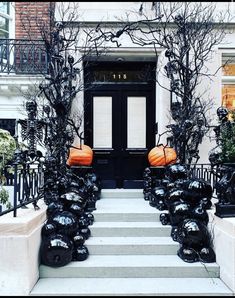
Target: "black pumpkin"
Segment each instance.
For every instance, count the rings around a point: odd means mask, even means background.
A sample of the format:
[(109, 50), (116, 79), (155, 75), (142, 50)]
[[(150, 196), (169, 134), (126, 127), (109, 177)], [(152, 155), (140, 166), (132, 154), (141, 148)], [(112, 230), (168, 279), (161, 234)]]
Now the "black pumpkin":
[(89, 252), (86, 246), (82, 245), (79, 246), (74, 249), (73, 256), (73, 260), (76, 261), (83, 261), (87, 259), (89, 255)]
[(41, 263), (48, 266), (55, 267), (65, 266), (67, 264), (72, 261), (73, 252), (74, 248), (73, 242), (66, 235), (58, 234), (54, 234), (42, 239), (42, 240), (40, 248), (40, 253)]
[(83, 245), (86, 239), (85, 239), (84, 235), (82, 235), (79, 231), (74, 235), (73, 240), (73, 241), (76, 247)]
[(172, 226), (176, 226), (182, 221), (187, 218), (190, 218), (191, 214), (190, 213), (191, 210), (190, 205), (184, 202), (178, 201), (176, 201), (170, 205), (169, 210), (169, 214), (170, 222)]
[(58, 212), (62, 212), (64, 209), (64, 205), (60, 202), (53, 202), (49, 203), (49, 204), (46, 211), (47, 217), (48, 218), (52, 216), (53, 215)]
[(56, 226), (57, 230), (58, 233), (61, 234), (71, 235), (75, 233), (78, 229), (78, 223), (77, 216), (72, 213), (68, 211), (62, 211), (64, 212), (59, 212), (52, 216), (51, 221)]
[(208, 230), (206, 225), (202, 222), (196, 219), (184, 219), (178, 226), (178, 241), (183, 245), (194, 249), (197, 251), (204, 247), (210, 247), (211, 243), (211, 238)]
[(154, 187), (151, 192), (150, 203), (149, 201), (150, 206), (155, 207), (157, 207), (159, 204), (162, 205), (164, 204), (165, 194), (166, 196), (166, 191), (164, 187)]
[(181, 189), (176, 189), (174, 188), (170, 190), (167, 194), (165, 198), (165, 204), (167, 205), (168, 209), (170, 205), (174, 202), (179, 201), (183, 202), (184, 200), (184, 191)]
[(42, 227), (41, 232), (42, 239), (43, 238), (48, 237), (48, 236), (53, 234), (56, 233), (56, 225), (48, 221), (46, 221)]
[(185, 200), (191, 204), (193, 206), (195, 206), (199, 204), (201, 200), (201, 199), (206, 198), (209, 200), (212, 198), (212, 194), (213, 192), (211, 184), (203, 179), (195, 178), (191, 179), (188, 179), (190, 180), (184, 182), (183, 187), (185, 196)]
[(166, 175), (170, 180), (171, 181), (176, 181), (178, 179), (186, 179), (188, 176), (188, 170), (186, 165), (181, 164), (177, 163), (178, 164), (168, 165), (166, 168)]

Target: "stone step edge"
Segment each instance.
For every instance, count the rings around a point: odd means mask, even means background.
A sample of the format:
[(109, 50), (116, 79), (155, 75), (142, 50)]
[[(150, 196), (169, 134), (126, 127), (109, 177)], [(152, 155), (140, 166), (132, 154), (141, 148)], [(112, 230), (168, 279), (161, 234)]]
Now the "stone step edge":
[(170, 296), (174, 295), (187, 296), (201, 296), (208, 295), (213, 296), (220, 295), (229, 296), (233, 296), (233, 292), (225, 285), (221, 279), (217, 278), (64, 278), (62, 283), (60, 278), (40, 278), (29, 295), (29, 296), (52, 295), (67, 295), (88, 296), (92, 295), (97, 296), (137, 296), (141, 295), (156, 296)]

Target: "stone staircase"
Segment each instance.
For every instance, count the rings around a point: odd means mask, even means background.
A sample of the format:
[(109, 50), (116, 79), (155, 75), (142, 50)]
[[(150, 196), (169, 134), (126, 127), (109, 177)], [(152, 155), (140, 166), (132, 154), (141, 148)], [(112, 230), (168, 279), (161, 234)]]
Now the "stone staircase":
[(177, 255), (179, 244), (171, 239), (170, 234), (171, 226), (163, 226), (159, 220), (160, 211), (152, 207), (143, 198), (142, 189), (131, 190), (115, 189), (109, 190), (103, 189), (101, 199), (96, 202), (97, 209), (93, 213), (95, 220), (93, 225), (89, 227), (91, 231), (91, 236), (85, 243), (90, 253), (87, 260), (80, 262), (72, 262), (63, 267), (53, 268), (42, 265), (40, 267), (40, 278), (29, 295), (34, 296), (71, 295), (78, 296), (184, 296), (226, 296), (233, 295), (232, 291), (220, 280), (220, 269), (217, 263), (204, 264), (199, 262), (190, 264), (181, 260)]

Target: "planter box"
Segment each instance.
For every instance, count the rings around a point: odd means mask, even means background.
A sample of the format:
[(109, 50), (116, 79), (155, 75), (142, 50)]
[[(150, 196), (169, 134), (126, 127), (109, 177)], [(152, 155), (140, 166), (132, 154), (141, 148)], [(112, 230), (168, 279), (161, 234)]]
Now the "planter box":
[(213, 241), (213, 245), (216, 256), (216, 261), (220, 268), (220, 277), (227, 286), (235, 293), (235, 217), (231, 218), (221, 218), (215, 215), (215, 211), (213, 207), (212, 209), (208, 211), (209, 217), (209, 222), (208, 227), (211, 233)]
[(41, 242), (41, 228), (46, 219), (46, 205), (40, 201), (38, 203), (40, 209), (35, 211), (31, 203), (29, 204), (27, 209), (18, 209), (17, 217), (13, 217), (13, 213), (11, 212), (0, 217), (0, 269), (0, 291), (1, 295), (28, 295), (39, 278), (39, 250)]

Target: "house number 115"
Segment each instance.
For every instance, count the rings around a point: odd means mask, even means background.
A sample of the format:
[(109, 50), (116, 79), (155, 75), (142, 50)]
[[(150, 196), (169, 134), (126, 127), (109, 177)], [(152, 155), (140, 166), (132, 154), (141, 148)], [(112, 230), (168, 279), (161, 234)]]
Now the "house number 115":
[(126, 80), (127, 79), (127, 75), (125, 73), (123, 74), (113, 74), (112, 77), (113, 75), (113, 79), (117, 79), (122, 80), (120, 79)]

